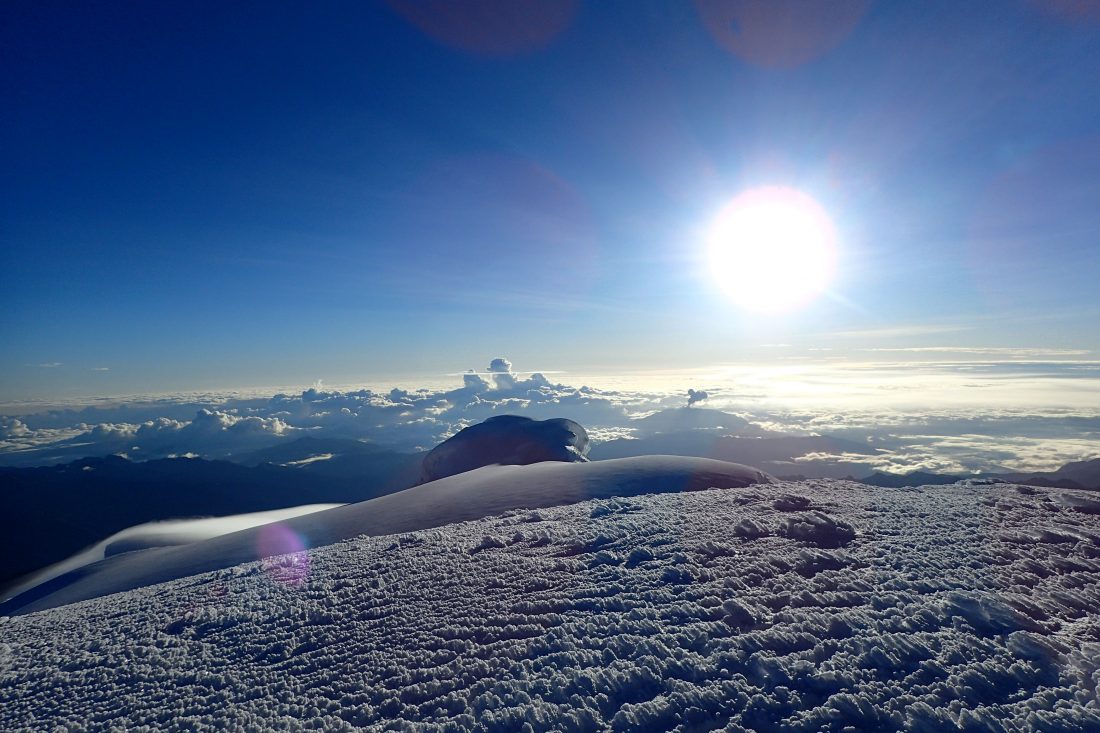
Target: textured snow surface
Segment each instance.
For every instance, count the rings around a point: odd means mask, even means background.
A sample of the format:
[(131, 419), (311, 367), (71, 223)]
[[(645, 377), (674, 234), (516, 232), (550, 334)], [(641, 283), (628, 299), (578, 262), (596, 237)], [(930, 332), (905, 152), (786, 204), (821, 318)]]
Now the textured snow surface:
[(294, 563), (265, 560), (0, 622), (0, 729), (326, 730), (649, 731), (1100, 730), (1100, 520), (1094, 500), (1083, 494), (1000, 484), (884, 489), (837, 481), (810, 481), (701, 492), (609, 498), (503, 515), (399, 535), (352, 539), (311, 551), (309, 580), (294, 583)]

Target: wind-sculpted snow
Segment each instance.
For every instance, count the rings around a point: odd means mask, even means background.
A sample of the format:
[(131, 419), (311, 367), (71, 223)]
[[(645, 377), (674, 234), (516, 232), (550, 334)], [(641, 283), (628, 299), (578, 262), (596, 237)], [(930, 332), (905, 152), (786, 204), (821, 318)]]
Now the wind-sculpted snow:
[(298, 583), (293, 557), (249, 564), (12, 619), (0, 625), (0, 729), (290, 730), (675, 731), (1100, 731), (1100, 515), (1076, 510), (1075, 493), (993, 483), (893, 490), (824, 480), (726, 490), (610, 498), (539, 510), (516, 510), (467, 523), (383, 537), (360, 537), (309, 552), (309, 579)]

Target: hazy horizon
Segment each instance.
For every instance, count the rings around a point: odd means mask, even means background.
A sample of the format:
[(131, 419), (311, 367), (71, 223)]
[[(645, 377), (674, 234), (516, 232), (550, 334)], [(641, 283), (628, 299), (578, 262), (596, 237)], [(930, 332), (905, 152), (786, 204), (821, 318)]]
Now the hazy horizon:
[[(938, 349), (899, 349), (890, 351), (925, 352), (930, 358), (922, 361), (855, 360), (842, 357), (815, 357), (811, 354), (795, 355), (771, 362), (750, 360), (685, 368), (622, 369), (610, 368), (589, 370), (524, 368), (514, 370), (521, 375), (543, 374), (555, 382), (572, 386), (637, 391), (683, 392), (692, 387), (708, 388), (713, 395), (707, 406), (715, 406), (715, 396), (725, 393), (730, 401), (747, 382), (765, 391), (750, 395), (754, 400), (779, 401), (797, 396), (818, 404), (850, 405), (855, 398), (846, 386), (858, 387), (858, 379), (867, 378), (866, 390), (880, 390), (884, 393), (883, 406), (898, 406), (899, 399), (889, 397), (912, 388), (883, 386), (884, 381), (900, 382), (943, 378), (943, 382), (919, 397), (921, 407), (988, 399), (961, 395), (965, 385), (952, 378), (970, 380), (1003, 372), (1002, 379), (1051, 381), (1037, 397), (1016, 388), (998, 390), (988, 406), (997, 407), (1011, 401), (1022, 407), (1100, 410), (1100, 360), (1079, 359), (1066, 355), (1058, 360), (1029, 358), (1039, 356), (1060, 356), (1031, 349), (1007, 349), (1003, 352), (1020, 352), (1018, 358), (995, 360), (937, 360)], [(295, 394), (309, 389), (336, 391), (411, 389), (451, 390), (464, 374), (492, 375), (490, 371), (472, 365), (468, 369), (445, 372), (408, 372), (401, 374), (384, 374), (362, 379), (321, 378), (265, 384), (217, 384), (161, 390), (40, 395), (19, 399), (0, 395), (0, 418), (50, 409), (173, 398), (261, 397), (282, 393)], [(807, 388), (806, 381), (830, 381), (838, 388)], [(943, 351), (947, 354), (964, 354), (964, 350)], [(996, 354), (998, 350), (982, 350), (978, 352)]]
[(694, 409), (726, 411), (775, 437), (817, 435), (844, 441), (825, 453), (794, 444), (787, 448), (790, 473), (854, 473), (882, 470), (899, 473), (920, 470), (961, 473), (1020, 470), (1054, 470), (1069, 462), (1100, 458), (1100, 364), (1092, 362), (958, 362), (830, 364), (792, 360), (782, 365), (734, 365), (648, 372), (589, 374), (518, 369), (501, 357), (485, 367), (427, 378), (348, 384), (315, 383), (281, 388), (195, 391), (0, 406), (0, 466), (66, 462), (85, 455), (121, 454), (135, 461), (183, 454), (212, 458), (229, 457), (307, 436), (361, 440), (404, 451), (426, 450), (471, 424), (498, 414), (571, 418), (587, 428), (595, 443), (646, 436), (638, 419), (654, 412), (687, 406), (689, 388), (707, 393)]

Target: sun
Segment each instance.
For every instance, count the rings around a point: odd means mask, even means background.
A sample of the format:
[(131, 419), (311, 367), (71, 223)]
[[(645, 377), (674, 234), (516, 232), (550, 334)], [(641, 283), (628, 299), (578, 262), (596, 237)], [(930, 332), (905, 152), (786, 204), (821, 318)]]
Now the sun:
[(769, 186), (750, 189), (738, 195), (723, 208), (714, 221), (708, 235), (708, 259), (712, 274), (721, 288), (734, 302), (747, 309), (762, 313), (785, 313), (809, 303), (824, 292), (832, 278), (836, 267), (837, 248), (835, 228), (824, 208), (810, 196), (793, 188)]

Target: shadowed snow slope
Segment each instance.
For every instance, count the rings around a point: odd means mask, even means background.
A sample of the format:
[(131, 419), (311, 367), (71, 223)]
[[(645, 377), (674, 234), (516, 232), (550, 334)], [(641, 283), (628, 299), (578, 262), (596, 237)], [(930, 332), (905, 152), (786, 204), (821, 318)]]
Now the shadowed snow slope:
[[(590, 463), (545, 462), (528, 466), (489, 466), (368, 501), (286, 520), (279, 524), (284, 535), (293, 537), (294, 549), (315, 548), (361, 534), (380, 535), (423, 529), (493, 515), (510, 509), (547, 507), (597, 498), (654, 493), (740, 487), (772, 480), (767, 474), (742, 465), (707, 459), (666, 456), (650, 456)], [(185, 546), (149, 549), (138, 553), (119, 555), (73, 571), (15, 597), (0, 606), (3, 613), (37, 610), (256, 560), (271, 552), (264, 538), (272, 531), (257, 527)]]
[[(267, 560), (8, 620), (0, 626), (0, 729), (330, 730), (637, 731), (1100, 731), (1097, 701), (1100, 655), (1100, 519), (1080, 494), (999, 484), (892, 490), (820, 479), (735, 490), (608, 498), (538, 510), (514, 510), (466, 523), (384, 537), (361, 537), (313, 550), (308, 579), (284, 583), (294, 563)], [(502, 476), (536, 476), (538, 466), (496, 471)], [(557, 464), (583, 475), (590, 464)]]
[(0, 600), (6, 600), (76, 569), (118, 554), (152, 548), (188, 544), (301, 515), (337, 507), (341, 504), (306, 505), (284, 509), (240, 514), (230, 516), (150, 522), (128, 528), (116, 533), (75, 555), (37, 571), (0, 591)]

